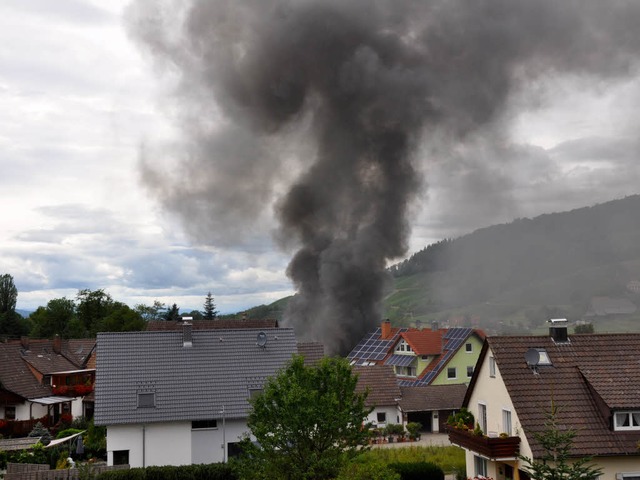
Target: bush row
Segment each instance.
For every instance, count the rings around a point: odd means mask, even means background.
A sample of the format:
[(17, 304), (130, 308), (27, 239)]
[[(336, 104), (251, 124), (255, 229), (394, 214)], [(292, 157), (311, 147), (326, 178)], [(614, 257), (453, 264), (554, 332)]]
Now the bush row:
[(127, 470), (122, 470), (110, 471), (102, 473), (97, 477), (100, 480), (239, 480), (232, 468), (229, 464), (203, 464), (201, 465), (170, 466), (139, 468), (135, 468)]

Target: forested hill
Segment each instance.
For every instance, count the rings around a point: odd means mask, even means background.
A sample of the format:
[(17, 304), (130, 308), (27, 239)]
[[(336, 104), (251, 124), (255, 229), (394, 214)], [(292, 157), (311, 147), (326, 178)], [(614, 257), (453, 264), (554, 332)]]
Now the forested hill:
[[(487, 227), (453, 240), (445, 240), (429, 246), (390, 269), (396, 279), (396, 291), (390, 297), (390, 315), (411, 311), (411, 315), (420, 315), (483, 302), (496, 301), (527, 304), (551, 303), (582, 304), (590, 295), (622, 294), (626, 283), (640, 276), (637, 266), (640, 261), (640, 194), (622, 199), (561, 213), (546, 214), (532, 219), (519, 219), (507, 224)], [(427, 302), (404, 297), (405, 305), (399, 305), (399, 292), (405, 290), (428, 296)]]

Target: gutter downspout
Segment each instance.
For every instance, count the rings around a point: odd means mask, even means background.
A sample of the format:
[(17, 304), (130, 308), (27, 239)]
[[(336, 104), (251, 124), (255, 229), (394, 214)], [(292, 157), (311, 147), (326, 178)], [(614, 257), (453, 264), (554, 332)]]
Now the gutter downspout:
[(142, 468), (146, 468), (146, 453), (145, 449), (146, 445), (146, 427), (143, 423), (142, 428)]

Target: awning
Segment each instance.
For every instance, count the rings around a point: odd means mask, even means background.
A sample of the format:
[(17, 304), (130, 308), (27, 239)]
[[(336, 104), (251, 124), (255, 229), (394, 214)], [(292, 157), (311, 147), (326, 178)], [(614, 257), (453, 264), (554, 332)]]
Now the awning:
[(385, 365), (400, 366), (408, 366), (412, 364), (416, 358), (415, 356), (411, 355), (405, 355), (393, 354), (385, 361)]
[(59, 445), (66, 442), (71, 440), (76, 437), (83, 434), (86, 430), (85, 431), (79, 432), (70, 436), (64, 437), (60, 439), (51, 440), (51, 441), (47, 446), (46, 444), (46, 448), (49, 448), (53, 446)]
[(69, 402), (73, 400), (73, 398), (60, 396), (51, 396), (47, 397), (44, 397), (32, 399), (27, 400), (33, 403), (37, 403), (43, 405), (50, 405)]

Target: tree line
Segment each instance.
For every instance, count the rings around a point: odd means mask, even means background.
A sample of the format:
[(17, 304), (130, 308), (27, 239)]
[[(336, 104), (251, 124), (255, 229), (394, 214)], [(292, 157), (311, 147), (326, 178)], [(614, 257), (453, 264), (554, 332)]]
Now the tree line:
[(113, 299), (111, 295), (101, 289), (94, 290), (86, 289), (79, 290), (75, 298), (56, 298), (49, 301), (46, 306), (40, 306), (27, 317), (23, 317), (16, 309), (18, 291), (11, 274), (1, 274), (0, 279), (0, 338), (18, 338), (22, 336), (29, 336), (35, 338), (50, 338), (56, 335), (66, 338), (91, 338), (101, 331), (117, 332), (145, 330), (147, 322), (161, 320), (177, 320), (183, 316), (188, 316), (196, 320), (215, 320), (218, 315), (212, 293), (208, 292), (205, 298), (202, 311), (195, 310), (182, 314), (176, 303), (168, 306), (157, 300), (151, 305), (137, 304), (132, 308), (122, 302)]

